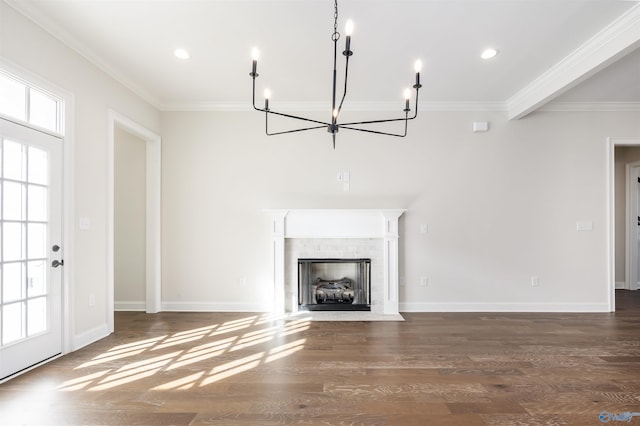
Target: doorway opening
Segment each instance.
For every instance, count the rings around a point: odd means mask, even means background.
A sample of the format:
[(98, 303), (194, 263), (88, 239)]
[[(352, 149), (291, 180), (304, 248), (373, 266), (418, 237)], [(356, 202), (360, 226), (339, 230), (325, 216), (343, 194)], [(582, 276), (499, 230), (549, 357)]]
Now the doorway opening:
[[(631, 172), (631, 166), (625, 176), (625, 163), (621, 161), (619, 149), (640, 147), (640, 137), (632, 137), (628, 138), (607, 138), (607, 203), (608, 241), (607, 245), (608, 259), (608, 303), (610, 312), (615, 312), (615, 294), (616, 288), (631, 288), (632, 275), (637, 275), (630, 271), (631, 264), (630, 257), (632, 256), (628, 236), (630, 232), (638, 227), (637, 222), (632, 222), (630, 212), (626, 205), (630, 196), (625, 188), (629, 180), (628, 176)], [(634, 162), (629, 160), (629, 164)], [(631, 223), (635, 226), (630, 227)], [(636, 160), (640, 161), (640, 157)]]
[(145, 235), (145, 305), (144, 310), (148, 313), (155, 313), (161, 311), (161, 255), (160, 250), (161, 234), (160, 221), (161, 209), (161, 140), (160, 136), (113, 110), (109, 110), (108, 171), (108, 194), (107, 275), (108, 291), (107, 298), (109, 302), (108, 311), (108, 322), (109, 332), (114, 332), (115, 288), (115, 157), (116, 132), (123, 131), (140, 139), (145, 142)]
[[(640, 262), (638, 257), (640, 256), (640, 231), (640, 161), (636, 161), (631, 163), (627, 163), (625, 169), (625, 202), (626, 206), (625, 211), (625, 231), (624, 235), (625, 239), (625, 264), (626, 268), (624, 281), (622, 286), (620, 286), (620, 281), (616, 278), (616, 288), (621, 288), (629, 290), (637, 290), (640, 277)], [(640, 158), (640, 147), (625, 148), (625, 151), (629, 151), (632, 157)], [(617, 157), (616, 162), (620, 161)], [(618, 155), (618, 149), (615, 154)]]
[(116, 126), (114, 150), (114, 307), (116, 311), (145, 311), (146, 305), (146, 141)]

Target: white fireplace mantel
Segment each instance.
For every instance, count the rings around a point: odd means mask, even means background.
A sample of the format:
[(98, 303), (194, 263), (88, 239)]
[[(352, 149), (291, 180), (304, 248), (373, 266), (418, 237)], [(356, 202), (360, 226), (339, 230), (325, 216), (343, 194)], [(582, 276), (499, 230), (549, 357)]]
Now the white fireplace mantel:
[(382, 311), (384, 315), (399, 315), (398, 290), (399, 280), (398, 257), (398, 218), (407, 210), (401, 209), (273, 209), (265, 211), (270, 215), (271, 223), (274, 297), (273, 306), (274, 313), (285, 314), (285, 239), (290, 238), (380, 238), (383, 245), (383, 286)]

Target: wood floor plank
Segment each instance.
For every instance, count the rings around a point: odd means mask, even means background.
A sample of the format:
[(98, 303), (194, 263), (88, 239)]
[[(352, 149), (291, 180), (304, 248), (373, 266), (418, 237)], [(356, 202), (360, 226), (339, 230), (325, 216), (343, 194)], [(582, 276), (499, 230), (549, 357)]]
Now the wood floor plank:
[(493, 313), (405, 313), (405, 322), (315, 322), (283, 319), (260, 313), (169, 313), (116, 312), (116, 332), (104, 339), (0, 385), (0, 425), (226, 425), (492, 425), (577, 425), (600, 424), (599, 413), (640, 412), (640, 292), (618, 291), (616, 303), (619, 309), (615, 314)]

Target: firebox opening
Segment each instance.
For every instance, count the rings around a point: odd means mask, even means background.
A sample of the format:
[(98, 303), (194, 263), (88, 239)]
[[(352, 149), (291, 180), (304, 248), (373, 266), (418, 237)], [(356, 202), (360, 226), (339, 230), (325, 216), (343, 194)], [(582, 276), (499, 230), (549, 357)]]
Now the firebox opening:
[(316, 311), (371, 311), (371, 259), (298, 259), (298, 298), (299, 310)]

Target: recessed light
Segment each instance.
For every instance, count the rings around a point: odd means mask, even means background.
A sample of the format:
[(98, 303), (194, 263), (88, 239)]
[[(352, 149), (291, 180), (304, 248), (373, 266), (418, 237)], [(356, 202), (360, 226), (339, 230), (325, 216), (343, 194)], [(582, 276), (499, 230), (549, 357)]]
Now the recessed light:
[(177, 49), (174, 51), (174, 55), (178, 58), (181, 59), (185, 59), (185, 60), (190, 58), (190, 55), (186, 50), (182, 49)]
[(498, 50), (494, 48), (487, 48), (482, 52), (481, 57), (483, 59), (489, 59), (493, 58), (498, 54)]

